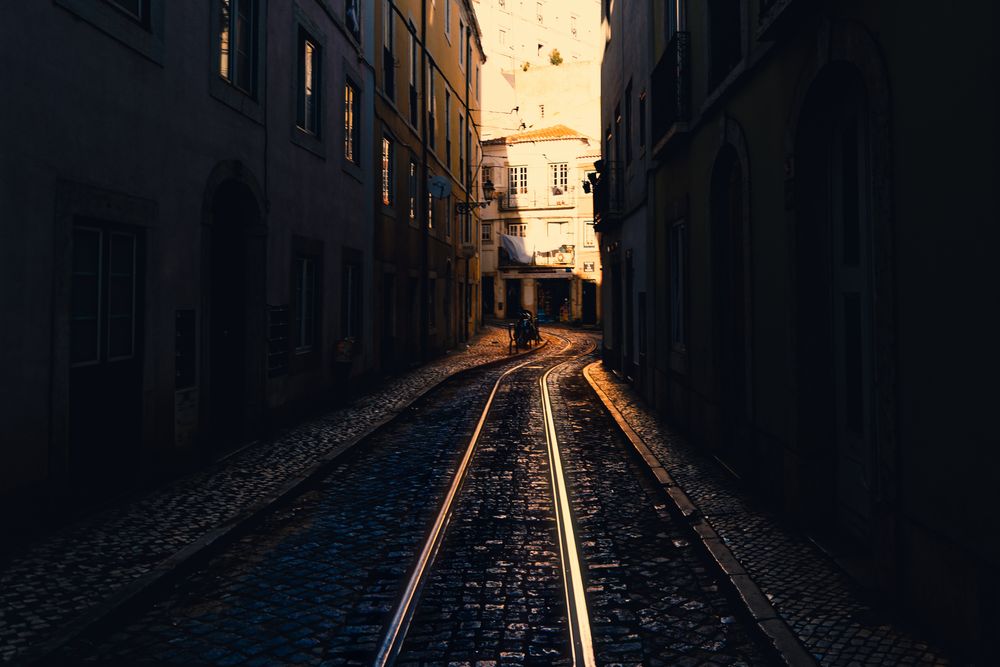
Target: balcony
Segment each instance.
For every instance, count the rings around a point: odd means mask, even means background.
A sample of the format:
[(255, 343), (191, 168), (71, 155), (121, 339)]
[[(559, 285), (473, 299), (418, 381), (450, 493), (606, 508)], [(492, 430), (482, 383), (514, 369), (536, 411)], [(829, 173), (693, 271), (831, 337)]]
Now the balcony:
[(565, 187), (550, 187), (530, 189), (523, 192), (507, 192), (498, 194), (498, 198), (500, 210), (550, 209), (557, 208), (575, 208), (577, 194), (575, 185), (569, 185)]
[(594, 212), (596, 225), (595, 230), (599, 231), (600, 227), (606, 228), (616, 220), (620, 218), (624, 205), (624, 184), (621, 167), (616, 163), (610, 163), (604, 162), (600, 170), (598, 179), (594, 186)]
[(664, 53), (652, 73), (652, 84), (651, 131), (653, 145), (659, 148), (659, 143), (681, 124), (690, 120), (691, 108), (690, 32), (679, 31), (674, 33)]
[[(576, 260), (575, 253), (575, 245), (569, 244), (564, 244), (553, 250), (546, 252), (531, 252), (531, 262), (526, 266), (564, 268), (574, 267)], [(514, 261), (508, 251), (502, 245), (499, 251), (499, 265), (504, 268), (523, 267), (527, 264)]]

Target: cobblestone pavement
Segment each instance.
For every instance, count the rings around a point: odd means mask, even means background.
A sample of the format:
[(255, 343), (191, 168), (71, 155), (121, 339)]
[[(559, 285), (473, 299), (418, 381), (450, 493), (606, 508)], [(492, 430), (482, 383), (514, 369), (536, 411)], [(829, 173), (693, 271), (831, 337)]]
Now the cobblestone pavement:
[[(59, 658), (107, 663), (366, 665), (370, 663), (495, 379), (511, 363), (451, 381), (344, 457), (305, 494), (274, 513), (123, 626), (80, 638)], [(562, 574), (537, 380), (547, 367), (562, 359), (560, 345), (551, 345), (501, 383), (440, 551), (428, 575), (397, 665), (570, 664)], [(684, 539), (684, 526), (667, 512), (664, 501), (647, 482), (579, 373), (589, 356), (565, 369), (550, 385), (579, 533), (598, 662), (603, 665), (674, 664), (764, 664), (767, 660), (749, 635), (751, 624), (720, 591), (711, 571)], [(578, 351), (590, 336), (566, 332)]]
[(310, 469), (327, 454), (409, 403), (416, 395), (455, 372), (507, 356), (507, 332), (490, 328), (464, 352), (453, 353), (388, 382), (370, 394), (240, 452), (226, 460), (172, 484), (75, 523), (23, 547), (0, 568), (0, 660), (9, 660), (56, 632), (168, 558)]
[(559, 439), (578, 526), (577, 531), (589, 577), (588, 598), (596, 657), (599, 664), (670, 665), (719, 664), (733, 665), (766, 664), (769, 660), (757, 642), (758, 636), (740, 603), (727, 598), (720, 588), (717, 569), (707, 567), (703, 556), (690, 541), (690, 529), (669, 513), (662, 491), (649, 480), (582, 375), (582, 368), (595, 359), (589, 357), (556, 370), (549, 382)]
[[(386, 622), (437, 510), (495, 379), (510, 363), (450, 382), (343, 458), (316, 488), (279, 511), (182, 582), (136, 620), (109, 634), (86, 636), (68, 648), (64, 659), (127, 663), (150, 661), (173, 664), (370, 664)], [(534, 358), (544, 358), (553, 352), (547, 348)]]
[(806, 538), (783, 524), (778, 516), (757, 506), (754, 501), (735, 488), (731, 479), (717, 465), (660, 422), (629, 387), (598, 365), (589, 371), (633, 428), (712, 525), (809, 651), (824, 665), (949, 664), (947, 654), (894, 625), (886, 613), (869, 605), (856, 585)]

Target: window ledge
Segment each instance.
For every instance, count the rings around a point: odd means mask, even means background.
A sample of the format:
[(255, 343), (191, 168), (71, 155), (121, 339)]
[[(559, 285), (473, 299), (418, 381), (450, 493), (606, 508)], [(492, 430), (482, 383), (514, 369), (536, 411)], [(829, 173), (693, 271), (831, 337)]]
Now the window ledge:
[(149, 60), (159, 65), (163, 65), (165, 56), (164, 37), (164, 0), (151, 0), (149, 4), (149, 28), (144, 27), (109, 4), (92, 0), (53, 0), (56, 4), (61, 6), (70, 12)]
[(292, 143), (325, 160), (325, 145), (322, 140), (322, 137), (308, 132), (297, 126), (292, 126), (291, 137)]
[(342, 170), (360, 183), (364, 182), (362, 170), (360, 165), (347, 159), (346, 157), (342, 157)]
[[(224, 80), (217, 74), (210, 74), (209, 94), (218, 101), (259, 124), (264, 125), (264, 105), (257, 99)], [(263, 99), (263, 94), (259, 97)]]

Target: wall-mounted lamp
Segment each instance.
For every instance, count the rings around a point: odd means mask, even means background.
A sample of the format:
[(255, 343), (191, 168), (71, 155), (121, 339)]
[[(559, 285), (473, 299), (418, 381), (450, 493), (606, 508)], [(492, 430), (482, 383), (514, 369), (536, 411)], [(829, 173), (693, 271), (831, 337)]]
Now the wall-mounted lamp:
[(489, 179), (483, 182), (483, 195), (485, 201), (479, 202), (457, 202), (455, 206), (457, 213), (462, 214), (471, 212), (474, 208), (487, 208), (494, 197), (495, 193), (494, 184)]

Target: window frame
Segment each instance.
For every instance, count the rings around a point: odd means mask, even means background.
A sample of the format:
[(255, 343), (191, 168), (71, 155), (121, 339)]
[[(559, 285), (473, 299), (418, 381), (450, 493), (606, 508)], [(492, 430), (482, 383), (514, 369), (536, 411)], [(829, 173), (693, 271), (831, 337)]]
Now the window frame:
[(297, 43), (296, 74), (296, 127), (302, 132), (312, 137), (320, 139), (322, 131), (322, 75), (323, 49), (322, 44), (305, 25), (299, 24)]
[(350, 164), (361, 167), (361, 157), (360, 98), (361, 90), (351, 77), (346, 76), (344, 86), (344, 159)]
[(393, 137), (387, 133), (383, 133), (382, 138), (381, 167), (381, 200), (383, 207), (390, 208), (395, 205), (395, 171), (394, 167), (395, 157), (395, 141)]

